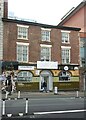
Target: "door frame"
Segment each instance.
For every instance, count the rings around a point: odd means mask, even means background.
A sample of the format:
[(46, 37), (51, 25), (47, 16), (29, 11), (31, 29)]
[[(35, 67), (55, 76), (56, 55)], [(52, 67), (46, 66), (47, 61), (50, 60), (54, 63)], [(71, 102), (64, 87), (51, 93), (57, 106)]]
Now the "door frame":
[(48, 70), (43, 70), (40, 75), (39, 86), (39, 90), (42, 91), (44, 90), (41, 88), (41, 86), (44, 81), (44, 77), (48, 77), (47, 82), (47, 89), (48, 91), (52, 91), (53, 89), (53, 80), (52, 73)]

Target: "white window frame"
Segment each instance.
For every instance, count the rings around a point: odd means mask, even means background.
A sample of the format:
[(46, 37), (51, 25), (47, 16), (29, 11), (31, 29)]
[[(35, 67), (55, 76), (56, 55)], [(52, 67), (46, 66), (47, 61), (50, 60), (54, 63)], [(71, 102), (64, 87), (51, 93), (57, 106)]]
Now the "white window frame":
[[(51, 29), (43, 28), (41, 28), (41, 40), (44, 41), (50, 42), (50, 33)], [(48, 40), (47, 38), (46, 34), (47, 36), (46, 32), (49, 32)], [(45, 32), (44, 34), (42, 33)]]
[(22, 60), (20, 61), (18, 60), (18, 46), (17, 48), (17, 61), (21, 62), (26, 62), (27, 64), (28, 60), (28, 58), (29, 48), (28, 50), (29, 43), (17, 42), (16, 41), (17, 47), (18, 45), (23, 46), (27, 46), (27, 60), (25, 61), (23, 60), (23, 56), (22, 55)]
[[(33, 76), (32, 73), (28, 71), (21, 71), (21, 72), (19, 72), (19, 74), (18, 74), (18, 79), (19, 81), (27, 81), (27, 82), (32, 82), (32, 78), (33, 78)], [(24, 73), (26, 73), (26, 75), (24, 76)], [(20, 73), (21, 73), (21, 74)], [(20, 74), (20, 75), (19, 75)]]
[(68, 39), (66, 39), (62, 37), (62, 43), (64, 43), (69, 44), (70, 42), (70, 31), (61, 30), (61, 33), (67, 33), (68, 34), (68, 38), (67, 36)]
[[(69, 64), (70, 62), (70, 51), (71, 47), (69, 46), (61, 46), (61, 52), (62, 64)], [(69, 50), (69, 63), (66, 62), (66, 56), (63, 63), (62, 52), (62, 50)]]
[[(51, 49), (52, 45), (50, 45), (40, 44), (40, 47), (43, 48), (49, 48), (49, 61), (51, 61)], [(41, 57), (41, 50), (40, 53), (40, 59), (43, 60), (41, 59), (45, 60), (46, 62), (46, 57), (45, 55), (42, 59)]]
[[(29, 26), (23, 25), (21, 25), (17, 24), (17, 39), (29, 40), (28, 39), (28, 30)], [(23, 37), (23, 34), (24, 33), (20, 33), (20, 34), (22, 37), (19, 37), (19, 30), (18, 31), (19, 27), (22, 28), (26, 28), (26, 38)]]

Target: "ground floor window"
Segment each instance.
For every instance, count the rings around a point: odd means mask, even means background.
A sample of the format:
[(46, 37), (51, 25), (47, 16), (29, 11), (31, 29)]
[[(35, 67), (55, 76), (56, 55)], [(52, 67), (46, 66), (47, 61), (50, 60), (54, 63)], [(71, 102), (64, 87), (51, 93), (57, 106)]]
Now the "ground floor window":
[(59, 81), (70, 81), (71, 75), (71, 73), (67, 71), (61, 71), (59, 75)]
[(32, 81), (32, 77), (33, 77), (32, 73), (28, 71), (22, 71), (18, 73), (18, 80), (21, 81)]

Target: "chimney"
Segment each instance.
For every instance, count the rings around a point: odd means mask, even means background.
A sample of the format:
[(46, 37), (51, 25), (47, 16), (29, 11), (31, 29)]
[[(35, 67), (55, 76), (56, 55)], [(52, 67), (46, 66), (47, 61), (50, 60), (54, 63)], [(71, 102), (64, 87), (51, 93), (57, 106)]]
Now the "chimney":
[(3, 15), (4, 13), (3, 17), (5, 18), (8, 18), (8, 0), (3, 0), (4, 2), (4, 10)]

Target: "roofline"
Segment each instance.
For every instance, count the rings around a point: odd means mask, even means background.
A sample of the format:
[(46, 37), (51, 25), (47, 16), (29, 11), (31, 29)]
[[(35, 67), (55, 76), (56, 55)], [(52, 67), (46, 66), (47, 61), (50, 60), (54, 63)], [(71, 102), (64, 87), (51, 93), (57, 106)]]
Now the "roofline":
[(63, 25), (67, 20), (71, 18), (71, 16), (72, 16), (84, 6), (86, 5), (86, 1), (81, 2), (72, 12), (69, 12), (71, 13), (67, 15), (58, 25)]
[(59, 29), (68, 30), (80, 31), (81, 29), (82, 28), (71, 27), (63, 26), (59, 26), (58, 24), (57, 28)]
[(2, 18), (2, 21), (5, 22), (9, 22), (21, 24), (27, 25), (40, 26), (46, 28), (56, 28), (57, 26), (45, 24), (34, 22), (27, 21), (15, 19), (7, 18)]
[(55, 25), (57, 26), (45, 24), (33, 22), (31, 22), (20, 20), (14, 19), (2, 18), (2, 21), (5, 22), (10, 22), (20, 24), (29, 25), (38, 26), (46, 28), (53, 28), (58, 29), (69, 30), (80, 31), (82, 29), (80, 28), (70, 27)]

